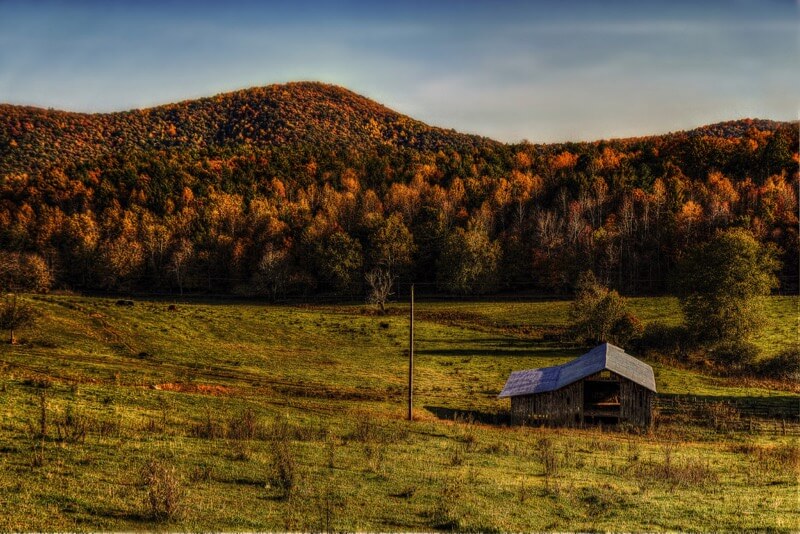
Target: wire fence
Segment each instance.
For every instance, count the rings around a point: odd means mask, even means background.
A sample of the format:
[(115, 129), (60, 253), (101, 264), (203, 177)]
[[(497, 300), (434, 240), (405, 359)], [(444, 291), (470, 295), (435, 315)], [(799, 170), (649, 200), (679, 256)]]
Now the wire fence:
[(800, 435), (800, 396), (787, 395), (768, 397), (725, 397), (721, 398), (686, 395), (658, 395), (655, 406), (659, 415), (674, 419), (683, 419), (710, 426), (720, 430), (796, 436)]

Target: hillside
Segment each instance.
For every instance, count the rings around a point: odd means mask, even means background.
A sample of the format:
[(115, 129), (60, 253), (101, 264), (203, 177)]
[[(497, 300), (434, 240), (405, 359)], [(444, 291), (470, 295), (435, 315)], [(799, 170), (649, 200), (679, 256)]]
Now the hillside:
[(47, 270), (53, 287), (84, 290), (235, 293), (279, 298), (336, 294), (362, 300), (368, 288), (367, 274), (380, 271), (403, 284), (413, 280), (428, 291), (468, 295), (523, 289), (549, 293), (569, 291), (580, 271), (591, 269), (605, 282), (629, 294), (667, 292), (677, 265), (692, 247), (728, 227), (745, 227), (762, 242), (776, 245), (782, 259), (781, 292), (798, 292), (798, 130), (795, 124), (761, 120), (734, 121), (666, 135), (582, 143), (511, 145), (428, 126), (342, 88), (314, 83), (294, 83), (246, 90), (143, 110), (106, 114), (84, 114), (0, 105), (0, 248), (14, 256), (5, 263), (33, 262)]
[[(292, 145), (312, 145), (346, 152), (365, 153), (378, 147), (403, 148), (427, 152), (443, 150), (468, 151), (480, 148), (498, 148), (501, 144), (490, 139), (429, 126), (339, 86), (312, 82), (297, 82), (259, 87), (145, 109), (121, 112), (88, 114), (5, 104), (0, 104), (0, 172), (7, 173), (40, 170), (53, 166), (97, 161), (110, 154), (169, 150), (196, 154), (200, 151), (247, 146), (256, 150)], [(686, 137), (732, 139), (773, 133), (792, 124), (760, 119), (742, 119), (708, 125), (685, 131), (650, 137), (674, 142)], [(641, 139), (618, 139), (611, 143), (628, 145)], [(542, 150), (561, 145), (539, 145)]]
[[(739, 119), (741, 120), (727, 121), (707, 125), (690, 130), (687, 133), (692, 136), (697, 137), (739, 138), (747, 136), (749, 132), (755, 131), (762, 132), (773, 132), (788, 125), (784, 122), (762, 119)], [(797, 127), (798, 123), (794, 120), (791, 124)]]
[[(758, 384), (716, 377), (653, 361), (660, 398), (677, 400), (686, 408), (658, 415), (654, 429), (642, 434), (628, 429), (509, 427), (499, 424), (510, 404), (496, 397), (510, 371), (565, 362), (583, 350), (546, 340), (541, 334), (568, 324), (568, 302), (419, 302), (416, 327), (415, 422), (405, 422), (407, 320), (402, 306), (386, 317), (372, 315), (362, 306), (288, 306), (192, 300), (170, 308), (165, 300), (136, 300), (133, 306), (116, 306), (116, 300), (83, 296), (35, 295), (22, 297), (42, 314), (37, 327), (20, 332), (20, 345), (0, 344), (0, 459), (1, 531), (238, 530), (269, 531), (460, 531), (477, 532), (622, 530), (628, 531), (795, 530), (800, 518), (797, 502), (800, 461), (797, 385)], [(776, 333), (757, 340), (772, 350), (788, 344), (796, 324), (797, 297), (769, 299)], [(675, 300), (633, 299), (643, 320), (681, 320)], [(751, 416), (750, 407), (768, 407), (770, 419)], [(167, 516), (162, 501), (175, 505)]]
[(202, 151), (208, 149), (242, 146), (265, 148), (290, 145), (308, 144), (358, 152), (369, 151), (377, 146), (400, 147), (429, 151), (451, 148), (459, 150), (495, 144), (490, 140), (433, 127), (395, 112), (375, 102), (340, 87), (316, 83), (292, 83), (255, 88), (146, 109), (104, 114), (84, 114), (6, 105), (0, 105), (0, 172), (22, 172), (57, 164), (93, 161), (113, 153), (155, 150)]

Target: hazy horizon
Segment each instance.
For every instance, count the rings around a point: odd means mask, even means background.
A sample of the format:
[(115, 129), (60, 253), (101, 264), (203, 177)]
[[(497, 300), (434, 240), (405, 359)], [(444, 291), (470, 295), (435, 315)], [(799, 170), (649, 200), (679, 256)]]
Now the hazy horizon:
[(506, 141), (552, 142), (652, 135), (730, 120), (753, 118), (788, 121), (797, 119), (798, 54), (796, 2), (712, 2), (697, 6), (690, 3), (618, 2), (602, 6), (589, 3), (509, 2), (490, 6), (480, 2), (407, 3), (401, 6), (352, 2), (260, 3), (239, 1), (221, 8), (211, 2), (183, 3), (23, 2), (0, 0), (0, 102), (83, 112), (107, 112), (149, 107), (252, 87), (295, 81), (316, 81), (339, 85), (428, 124)]

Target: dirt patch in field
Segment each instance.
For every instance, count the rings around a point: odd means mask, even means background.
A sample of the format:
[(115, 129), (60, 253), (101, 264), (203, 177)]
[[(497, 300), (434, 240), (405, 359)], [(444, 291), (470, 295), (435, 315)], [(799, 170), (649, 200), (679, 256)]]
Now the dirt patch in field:
[(215, 396), (223, 396), (232, 395), (235, 391), (231, 388), (219, 385), (197, 384), (167, 383), (152, 385), (152, 389), (185, 393), (197, 393)]

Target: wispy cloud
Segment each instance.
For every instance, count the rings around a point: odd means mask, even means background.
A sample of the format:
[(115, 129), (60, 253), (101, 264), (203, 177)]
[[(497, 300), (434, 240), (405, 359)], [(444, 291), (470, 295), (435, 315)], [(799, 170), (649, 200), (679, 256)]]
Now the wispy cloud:
[(680, 129), (711, 121), (747, 116), (789, 119), (797, 117), (796, 88), (800, 83), (797, 5), (793, 2), (629, 3), (487, 2), (386, 3), (308, 1), (302, 4), (245, 2), (225, 6), (209, 2), (75, 3), (35, 3), (0, 0), (0, 101), (91, 111), (140, 107), (250, 86), (299, 79), (314, 79), (341, 84), (427, 122), (508, 140), (588, 139)]

